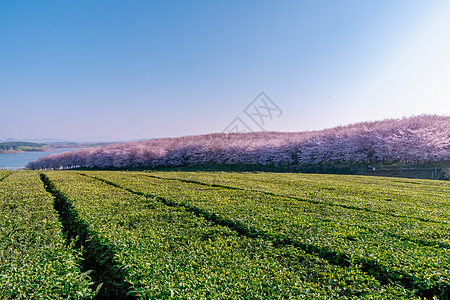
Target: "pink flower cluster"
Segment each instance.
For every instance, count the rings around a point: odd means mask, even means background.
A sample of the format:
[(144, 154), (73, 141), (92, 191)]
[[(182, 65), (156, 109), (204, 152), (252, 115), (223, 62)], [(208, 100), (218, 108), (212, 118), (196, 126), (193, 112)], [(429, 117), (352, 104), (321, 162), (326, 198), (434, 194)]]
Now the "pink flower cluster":
[(221, 133), (175, 138), (165, 138), (136, 142), (115, 144), (52, 155), (41, 158), (28, 164), (29, 169), (67, 169), (79, 167), (96, 168), (151, 168), (163, 166), (182, 166), (208, 164), (286, 165), (334, 164), (339, 163), (388, 163), (403, 162), (407, 164), (433, 161), (450, 160), (450, 116), (422, 115), (400, 119), (390, 119), (381, 121), (360, 123), (317, 131), (294, 133), (276, 132), (236, 133)]

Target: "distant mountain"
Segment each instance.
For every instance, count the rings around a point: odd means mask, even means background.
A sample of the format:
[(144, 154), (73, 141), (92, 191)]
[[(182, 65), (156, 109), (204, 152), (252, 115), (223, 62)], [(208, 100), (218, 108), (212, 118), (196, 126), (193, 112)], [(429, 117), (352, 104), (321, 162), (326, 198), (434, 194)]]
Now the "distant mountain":
[(8, 138), (3, 142), (24, 142), (39, 143), (44, 144), (63, 143), (68, 143), (72, 141), (60, 139), (46, 138), (38, 138), (24, 139)]
[(7, 138), (6, 140), (2, 141), (0, 139), (0, 142), (12, 142), (19, 141), (13, 138)]
[(440, 116), (422, 115), (413, 117), (372, 122), (365, 122), (318, 131), (293, 133), (273, 132), (239, 133), (221, 133), (175, 138), (167, 138), (136, 142), (114, 144), (102, 147), (91, 148), (44, 157), (28, 165), (31, 169), (48, 168), (71, 168), (76, 167), (99, 168), (146, 168), (203, 165), (211, 164), (230, 165), (291, 166), (308, 166), (350, 164), (391, 164), (398, 163), (409, 165), (433, 161), (450, 160), (450, 116)]
[(65, 139), (45, 138), (39, 138), (21, 139), (11, 138), (11, 137), (4, 140), (0, 140), (0, 142), (27, 142), (45, 144), (50, 144), (54, 145), (63, 144), (69, 144), (92, 145), (97, 145), (104, 144), (102, 145), (117, 143), (132, 142), (149, 140), (148, 138), (146, 139), (139, 139), (116, 141), (91, 141), (69, 140)]

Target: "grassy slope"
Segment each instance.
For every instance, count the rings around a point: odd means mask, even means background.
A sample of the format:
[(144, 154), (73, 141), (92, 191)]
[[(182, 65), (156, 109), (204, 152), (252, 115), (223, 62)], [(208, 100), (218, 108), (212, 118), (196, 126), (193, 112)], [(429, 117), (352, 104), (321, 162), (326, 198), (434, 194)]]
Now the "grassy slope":
[[(0, 172), (0, 299), (80, 299), (89, 298), (94, 294), (91, 289), (89, 277), (81, 272), (77, 265), (77, 260), (71, 250), (66, 246), (57, 214), (53, 207), (53, 200), (50, 194), (46, 193), (37, 172)], [(10, 174), (5, 179), (4, 174)]]
[[(126, 287), (133, 295), (151, 297), (189, 297), (234, 298), (301, 297), (323, 299), (359, 298), (376, 299), (413, 299), (411, 293), (429, 298), (449, 299), (450, 231), (450, 182), (440, 181), (357, 176), (278, 173), (176, 172), (50, 171), (41, 176), (48, 189), (65, 208), (59, 211), (69, 236), (85, 235), (75, 243), (88, 259), (98, 262), (93, 274), (97, 285), (104, 282), (102, 294), (108, 297), (108, 280), (111, 288)], [(34, 211), (43, 212), (53, 220), (49, 237), (58, 240), (56, 250), (62, 249), (60, 228), (51, 207), (52, 197), (45, 193), (36, 172), (0, 172), (0, 187), (5, 199), (23, 209), (21, 218)], [(50, 269), (47, 277), (50, 281), (65, 278)], [(45, 222), (20, 224), (24, 228), (40, 228)], [(53, 244), (46, 246), (48, 236), (37, 240), (46, 249), (53, 249)], [(24, 282), (36, 280), (25, 272), (20, 280)], [(38, 199), (46, 199), (42, 204), (48, 212), (33, 204)], [(15, 227), (4, 225), (1, 230), (15, 232)], [(26, 239), (21, 251), (33, 248)], [(34, 188), (35, 194), (30, 199), (28, 183)], [(2, 274), (13, 274), (6, 264)], [(31, 202), (16, 202), (26, 196)], [(46, 292), (43, 284), (40, 292)]]
[[(87, 225), (88, 240), (94, 241), (99, 240), (115, 253), (107, 254), (115, 259), (115, 268), (127, 267), (123, 274), (123, 281), (132, 294), (144, 295), (149, 298), (173, 296), (183, 298), (210, 297), (214, 299), (228, 298), (233, 299), (249, 298), (258, 299), (279, 297), (286, 298), (332, 299), (345, 298), (389, 299), (410, 298), (402, 287), (387, 285), (383, 285), (354, 266), (330, 265), (328, 261), (307, 253), (291, 245), (277, 245), (268, 240), (247, 236), (238, 231), (194, 213), (188, 209), (172, 205), (118, 188), (87, 176), (81, 176), (74, 172), (45, 172), (55, 190), (59, 191), (78, 213), (78, 218)], [(114, 172), (88, 173), (87, 174), (116, 176)], [(92, 250), (99, 249), (99, 245), (89, 246), (85, 249)], [(98, 259), (104, 256), (96, 252)]]
[(421, 296), (448, 295), (449, 279), (447, 266), (450, 262), (449, 244), (450, 184), (440, 181), (418, 180), (403, 180), (384, 178), (357, 176), (249, 173), (174, 173), (154, 172), (141, 174), (112, 172), (85, 172), (89, 176), (100, 178), (111, 184), (151, 197), (161, 198), (163, 202), (179, 205), (207, 216), (251, 236), (261, 236), (270, 240), (282, 240), (341, 265), (346, 265), (349, 260), (382, 281), (394, 281), (416, 290)]

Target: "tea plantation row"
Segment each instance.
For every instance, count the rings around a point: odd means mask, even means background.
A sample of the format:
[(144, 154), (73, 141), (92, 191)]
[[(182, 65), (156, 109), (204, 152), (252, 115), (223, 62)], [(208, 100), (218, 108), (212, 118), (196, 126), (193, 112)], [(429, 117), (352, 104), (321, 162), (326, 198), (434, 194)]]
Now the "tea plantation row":
[(3, 172), (0, 177), (0, 299), (72, 299), (89, 298), (93, 296), (92, 283), (88, 275), (82, 273), (77, 264), (77, 257), (67, 246), (64, 241), (61, 226), (56, 212), (53, 207), (53, 197), (45, 191), (37, 173), (25, 172), (15, 172), (8, 176), (9, 173)]
[[(448, 298), (450, 278), (449, 270), (450, 256), (449, 235), (450, 227), (445, 215), (449, 216), (449, 187), (447, 183), (431, 183), (431, 188), (423, 188), (421, 197), (411, 197), (408, 204), (404, 198), (396, 196), (402, 191), (397, 184), (394, 189), (378, 185), (394, 203), (390, 212), (386, 211), (389, 205), (384, 203), (384, 210), (361, 209), (356, 205), (357, 200), (349, 199), (351, 206), (339, 205), (339, 201), (332, 202), (334, 198), (346, 198), (338, 190), (326, 199), (316, 198), (312, 200), (280, 196), (264, 190), (264, 185), (260, 190), (220, 186), (214, 184), (206, 185), (200, 180), (213, 177), (209, 174), (190, 174), (198, 177), (196, 182), (183, 179), (176, 181), (162, 178), (166, 176), (180, 176), (176, 173), (131, 174), (127, 173), (90, 173), (89, 175), (150, 198), (155, 197), (166, 203), (180, 205), (239, 231), (248, 236), (257, 236), (271, 241), (289, 244), (326, 259), (332, 263), (344, 266), (357, 266), (382, 282), (398, 282), (420, 295), (430, 297), (436, 294), (442, 298)], [(408, 213), (411, 209), (409, 205), (414, 207), (422, 205), (425, 197), (429, 203), (434, 191), (436, 193), (437, 211), (441, 211), (442, 220), (427, 219)], [(371, 178), (336, 176), (333, 185), (326, 181), (330, 176), (316, 176), (316, 183), (325, 178), (325, 187), (337, 189), (342, 179), (353, 178), (353, 190), (364, 189), (364, 185), (369, 184), (376, 185), (378, 179)], [(318, 189), (302, 184), (301, 179), (305, 176), (296, 174), (298, 179), (297, 189), (313, 191)], [(269, 182), (273, 174), (260, 174)], [(429, 185), (429, 181), (413, 181), (417, 184)], [(283, 190), (286, 185), (282, 182), (277, 185), (279, 190)], [(371, 200), (382, 204), (383, 198)], [(247, 187), (254, 186), (248, 179)], [(399, 197), (403, 204), (395, 203)], [(242, 183), (250, 174), (245, 174)], [(402, 189), (407, 192), (407, 184)]]
[(370, 177), (321, 175), (245, 173), (107, 172), (94, 171), (0, 172), (0, 207), (3, 217), (0, 221), (0, 284), (3, 298), (39, 299), (44, 298), (90, 299), (94, 297), (112, 299), (378, 299), (449, 298), (450, 271), (449, 206), (450, 185), (444, 182), (390, 179)]

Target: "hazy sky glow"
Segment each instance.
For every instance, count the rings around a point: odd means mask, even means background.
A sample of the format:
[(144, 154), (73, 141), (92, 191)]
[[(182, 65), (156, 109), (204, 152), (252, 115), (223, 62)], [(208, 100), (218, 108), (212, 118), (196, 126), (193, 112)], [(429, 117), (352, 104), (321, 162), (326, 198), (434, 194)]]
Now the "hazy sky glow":
[(192, 1), (0, 1), (0, 138), (57, 138), (77, 140), (123, 140), (220, 132), (237, 116), (244, 116), (243, 109), (263, 90), (284, 112), (282, 116), (267, 124), (266, 130), (289, 131), (310, 130), (357, 122), (422, 114), (450, 115), (450, 3), (445, 1)]

